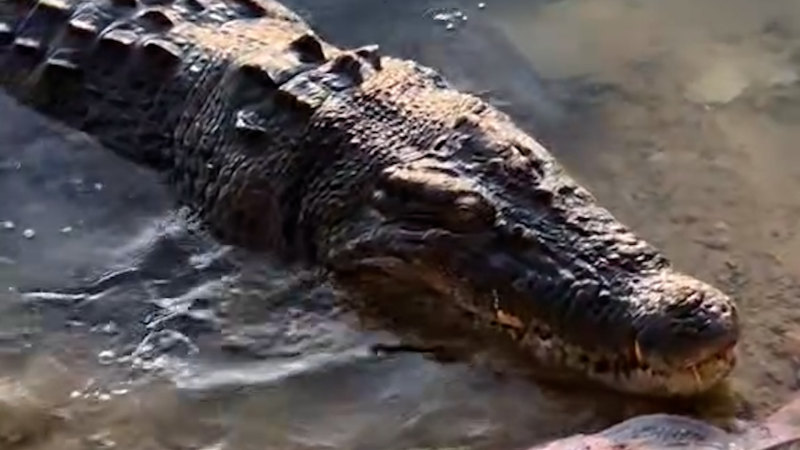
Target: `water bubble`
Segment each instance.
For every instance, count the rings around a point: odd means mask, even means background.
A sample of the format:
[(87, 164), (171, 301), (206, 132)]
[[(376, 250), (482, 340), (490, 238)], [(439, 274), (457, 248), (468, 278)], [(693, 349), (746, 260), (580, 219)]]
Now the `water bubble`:
[(110, 322), (102, 324), (93, 326), (91, 330), (93, 332), (98, 332), (106, 334), (115, 334), (119, 332), (119, 327), (113, 322)]
[(482, 2), (480, 3), (478, 3), (477, 7), (480, 9), (485, 9), (486, 7), (486, 3)]
[(458, 25), (462, 23), (467, 21), (467, 15), (462, 11), (455, 9), (450, 9), (448, 10), (442, 10), (435, 13), (432, 17), (434, 21), (444, 24), (447, 30), (452, 30), (456, 29)]
[(35, 237), (36, 233), (34, 229), (28, 228), (23, 231), (23, 237), (25, 237), (27, 239), (31, 239)]
[(438, 13), (433, 16), (433, 20), (439, 22), (449, 22), (450, 20), (451, 15), (449, 13), (443, 12), (439, 12), (441, 13)]
[(60, 232), (63, 234), (68, 234), (72, 232), (73, 231), (73, 227), (69, 226), (66, 226), (62, 228), (61, 227)]
[(116, 355), (116, 353), (112, 350), (103, 350), (105, 351), (101, 351), (98, 355), (98, 360), (100, 363), (105, 365), (113, 363), (115, 359)]

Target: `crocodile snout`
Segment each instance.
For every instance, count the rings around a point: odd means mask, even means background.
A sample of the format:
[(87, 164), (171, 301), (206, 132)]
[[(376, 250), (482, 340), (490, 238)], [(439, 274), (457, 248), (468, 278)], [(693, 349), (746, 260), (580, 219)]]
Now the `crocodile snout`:
[(689, 276), (669, 271), (644, 280), (636, 287), (642, 299), (647, 299), (637, 320), (636, 351), (639, 357), (654, 367), (665, 368), (692, 368), (720, 355), (725, 355), (737, 342), (740, 334), (736, 306), (732, 299), (714, 287)]

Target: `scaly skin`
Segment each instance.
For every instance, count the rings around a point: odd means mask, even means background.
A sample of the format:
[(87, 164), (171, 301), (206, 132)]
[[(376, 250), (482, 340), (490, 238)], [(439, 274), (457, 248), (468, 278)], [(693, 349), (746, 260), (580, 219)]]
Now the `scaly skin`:
[[(672, 269), (666, 257), (626, 228), (569, 177), (549, 153), (507, 117), (478, 98), (455, 91), (432, 70), (411, 62), (380, 56), (374, 47), (343, 51), (319, 39), (306, 24), (281, 5), (263, 0), (0, 0), (0, 83), (9, 94), (47, 115), (90, 134), (114, 151), (165, 172), (181, 198), (222, 241), (325, 267), (339, 279), (379, 289), (376, 299), (399, 289), (435, 295), (436, 303), (424, 306), (436, 314), (459, 314), (481, 331), (505, 336), (541, 367), (588, 379), (625, 392), (664, 396), (692, 394), (706, 390), (730, 373), (738, 330), (735, 304), (717, 289)], [(397, 297), (389, 308), (410, 308), (413, 302)]]
[(796, 444), (800, 443), (800, 398), (795, 397), (792, 401), (762, 422), (747, 424), (736, 433), (730, 433), (704, 422), (687, 417), (662, 414), (647, 415), (630, 419), (594, 434), (573, 436), (530, 449), (531, 450), (666, 450), (670, 449), (713, 450), (772, 450), (797, 448)]

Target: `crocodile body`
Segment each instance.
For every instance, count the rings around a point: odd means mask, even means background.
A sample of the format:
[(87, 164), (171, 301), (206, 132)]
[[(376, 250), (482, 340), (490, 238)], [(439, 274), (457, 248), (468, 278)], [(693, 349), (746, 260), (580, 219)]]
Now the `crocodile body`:
[(46, 115), (89, 134), (113, 151), (163, 172), (178, 195), (221, 241), (324, 267), (338, 278), (389, 300), (389, 309), (412, 307), (412, 291), (437, 299), (425, 306), (433, 315), (453, 312), (479, 331), (505, 337), (539, 366), (594, 381), (621, 391), (653, 395), (686, 395), (707, 390), (730, 373), (739, 332), (734, 302), (714, 287), (673, 269), (666, 257), (619, 222), (567, 174), (551, 155), (507, 116), (478, 98), (455, 90), (433, 70), (416, 63), (380, 55), (376, 46), (342, 50), (320, 39), (306, 23), (282, 5), (269, 0), (0, 0), (0, 85), (15, 98)]

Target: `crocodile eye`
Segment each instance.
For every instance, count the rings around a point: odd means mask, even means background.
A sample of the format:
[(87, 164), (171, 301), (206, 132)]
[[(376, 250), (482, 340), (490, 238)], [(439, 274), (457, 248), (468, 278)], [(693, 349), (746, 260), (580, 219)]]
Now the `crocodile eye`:
[(495, 208), (468, 180), (453, 172), (422, 167), (402, 167), (387, 170), (378, 184), (375, 199), (376, 206), (383, 215), (392, 219), (405, 221), (413, 226), (424, 227), (428, 226), (439, 227), (458, 232), (477, 232), (491, 227), (495, 219)]
[(475, 193), (464, 193), (457, 198), (454, 202), (455, 209), (454, 214), (458, 217), (460, 221), (467, 222), (476, 222), (485, 223), (487, 226), (493, 224), (495, 217), (495, 208), (482, 195)]

